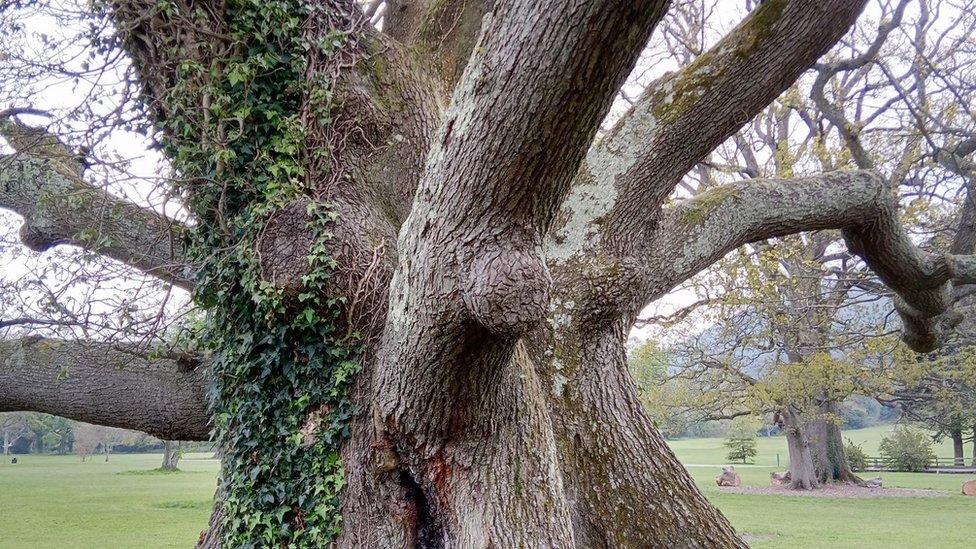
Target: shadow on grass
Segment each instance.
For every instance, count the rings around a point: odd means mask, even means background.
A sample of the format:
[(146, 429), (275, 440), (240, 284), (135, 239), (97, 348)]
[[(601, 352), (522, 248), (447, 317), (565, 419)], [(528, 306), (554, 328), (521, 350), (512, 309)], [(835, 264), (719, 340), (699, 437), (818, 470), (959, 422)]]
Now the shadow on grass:
[(201, 500), (178, 500), (174, 501), (168, 501), (159, 503), (151, 504), (150, 507), (161, 509), (197, 510), (198, 509), (210, 509), (213, 505), (213, 501)]
[(186, 471), (178, 469), (171, 469), (155, 468), (157, 469), (143, 470), (129, 470), (115, 473), (119, 475), (134, 475), (138, 476), (153, 475), (163, 475), (186, 474), (201, 474), (208, 473), (205, 471)]

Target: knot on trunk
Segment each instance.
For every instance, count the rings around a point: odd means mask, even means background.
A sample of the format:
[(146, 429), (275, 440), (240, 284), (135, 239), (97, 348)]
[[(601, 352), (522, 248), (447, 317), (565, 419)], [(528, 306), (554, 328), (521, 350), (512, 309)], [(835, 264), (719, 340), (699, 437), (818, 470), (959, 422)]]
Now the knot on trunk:
[(485, 247), (473, 261), (462, 283), (463, 301), (468, 311), (477, 322), (495, 334), (513, 337), (520, 336), (542, 321), (548, 308), (552, 287), (552, 281), (544, 261), (535, 249), (509, 248), (495, 245)]
[(311, 217), (308, 213), (308, 201), (303, 199), (291, 202), (274, 213), (261, 231), (256, 244), (262, 278), (283, 291), (287, 301), (294, 300), (302, 289), (302, 278), (311, 272), (308, 256), (312, 245), (313, 235), (310, 229)]

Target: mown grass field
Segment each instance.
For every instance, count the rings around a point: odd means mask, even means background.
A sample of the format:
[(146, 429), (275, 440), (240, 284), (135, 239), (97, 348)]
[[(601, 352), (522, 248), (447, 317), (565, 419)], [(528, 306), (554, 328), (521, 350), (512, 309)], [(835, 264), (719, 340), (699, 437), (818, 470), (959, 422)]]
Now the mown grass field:
[[(158, 473), (150, 471), (161, 464), (161, 455), (113, 455), (107, 463), (103, 457), (95, 456), (84, 463), (76, 456), (17, 456), (20, 462), (13, 466), (5, 458), (0, 465), (0, 549), (57, 549), (191, 548), (207, 521), (215, 487), (218, 465), (215, 460), (184, 460), (179, 464), (184, 471), (177, 473)], [(210, 456), (195, 455), (190, 457), (205, 458)]]
[[(722, 438), (704, 438), (670, 441), (671, 447), (686, 466), (706, 496), (722, 510), (735, 526), (756, 549), (871, 548), (898, 549), (930, 549), (971, 548), (976, 530), (976, 498), (961, 496), (961, 482), (976, 477), (963, 475), (941, 475), (918, 473), (868, 473), (867, 476), (881, 476), (888, 487), (933, 489), (949, 493), (947, 498), (911, 498), (843, 499), (722, 493), (713, 480), (726, 460)], [(759, 438), (758, 453), (753, 466), (735, 466), (745, 486), (769, 486), (769, 472), (786, 469), (788, 465), (786, 442), (784, 437)], [(845, 436), (861, 446), (868, 455), (877, 455), (881, 438), (891, 430), (891, 425), (845, 432)], [(951, 443), (945, 441), (935, 447), (938, 457), (952, 457)], [(968, 463), (972, 456), (972, 444), (966, 447)], [(778, 453), (780, 467), (776, 467)]]
[[(84, 464), (75, 456), (21, 456), (19, 465), (0, 462), (0, 549), (141, 548), (191, 547), (206, 524), (217, 473), (217, 462), (196, 454), (181, 462), (182, 473), (164, 474), (150, 472), (160, 464), (160, 455), (116, 455), (108, 463), (97, 457)], [(952, 495), (940, 498), (833, 499), (722, 493), (713, 480), (725, 458), (721, 439), (673, 440), (672, 446), (706, 494), (748, 538), (753, 546), (761, 549), (846, 548), (971, 548), (976, 530), (976, 499), (958, 495), (964, 475), (882, 474), (886, 486), (940, 490)], [(776, 470), (776, 453), (780, 454), (781, 470), (786, 468), (786, 445), (781, 437), (761, 439), (755, 466), (737, 468), (745, 485), (768, 486), (769, 471)], [(877, 454), (877, 444), (889, 427), (850, 431), (846, 435), (863, 446), (869, 454)], [(949, 446), (938, 447), (940, 457), (952, 456)]]

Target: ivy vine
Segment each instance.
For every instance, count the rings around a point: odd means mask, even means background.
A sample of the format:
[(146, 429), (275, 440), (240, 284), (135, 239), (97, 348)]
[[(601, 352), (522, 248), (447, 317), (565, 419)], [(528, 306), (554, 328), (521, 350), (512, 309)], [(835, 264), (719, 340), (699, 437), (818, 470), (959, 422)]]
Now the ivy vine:
[[(160, 133), (162, 143), (182, 181), (180, 190), (199, 223), (190, 238), (189, 251), (200, 270), (193, 298), (208, 314), (199, 342), (211, 355), (212, 388), (210, 396), (216, 437), (223, 457), (221, 535), (225, 547), (324, 547), (341, 532), (340, 498), (345, 482), (338, 446), (348, 433), (353, 407), (346, 394), (357, 370), (357, 337), (338, 326), (345, 297), (328, 295), (327, 284), (338, 266), (329, 251), (336, 211), (320, 195), (320, 182), (337, 176), (327, 148), (307, 145), (328, 141), (334, 96), (332, 92), (339, 63), (348, 62), (351, 36), (325, 2), (302, 0), (229, 0), (224, 3), (228, 28), (221, 30), (227, 38), (196, 46), (209, 55), (187, 56), (185, 43), (173, 45), (181, 50)], [(307, 205), (308, 229), (314, 237), (297, 301), (263, 278), (256, 250), (261, 230), (276, 212), (298, 200)], [(160, 17), (187, 16), (166, 0), (155, 4)]]

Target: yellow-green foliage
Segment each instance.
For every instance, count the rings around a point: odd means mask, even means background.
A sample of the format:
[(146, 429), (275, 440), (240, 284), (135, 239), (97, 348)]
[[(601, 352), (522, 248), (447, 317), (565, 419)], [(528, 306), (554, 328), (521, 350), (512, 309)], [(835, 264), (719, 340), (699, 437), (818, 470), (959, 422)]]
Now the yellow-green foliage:
[(687, 420), (675, 411), (686, 406), (698, 394), (689, 388), (686, 383), (679, 380), (668, 379), (668, 356), (652, 341), (648, 341), (631, 350), (628, 359), (628, 363), (637, 386), (639, 396), (653, 422), (666, 436), (679, 434), (687, 428)]

